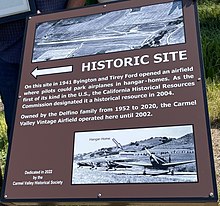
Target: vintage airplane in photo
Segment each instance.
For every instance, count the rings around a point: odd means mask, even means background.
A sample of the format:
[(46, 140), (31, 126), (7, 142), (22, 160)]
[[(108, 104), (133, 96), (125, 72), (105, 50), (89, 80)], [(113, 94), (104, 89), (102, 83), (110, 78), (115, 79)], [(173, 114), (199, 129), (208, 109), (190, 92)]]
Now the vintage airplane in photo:
[(89, 167), (91, 169), (95, 168), (95, 164), (92, 162), (79, 162), (77, 163), (78, 167), (78, 168), (83, 167)]
[(132, 168), (132, 166), (131, 165), (127, 165), (119, 164), (115, 161), (108, 161), (106, 167), (107, 165), (106, 171), (111, 170), (111, 169), (114, 170), (121, 168)]
[(171, 162), (171, 157), (169, 154), (169, 161), (168, 161), (163, 158), (156, 155), (152, 153), (146, 148), (145, 149), (145, 150), (148, 154), (150, 158), (150, 165), (149, 163), (135, 162), (129, 162), (123, 163), (125, 162), (118, 162), (116, 161), (113, 163), (125, 166), (140, 166), (144, 168), (143, 174), (146, 175), (146, 169), (164, 170), (168, 170), (160, 173), (150, 174), (153, 176), (165, 174), (169, 174), (169, 173), (173, 175), (174, 173), (174, 168), (177, 166), (186, 164), (193, 163), (196, 161), (194, 160), (185, 161), (177, 162)]

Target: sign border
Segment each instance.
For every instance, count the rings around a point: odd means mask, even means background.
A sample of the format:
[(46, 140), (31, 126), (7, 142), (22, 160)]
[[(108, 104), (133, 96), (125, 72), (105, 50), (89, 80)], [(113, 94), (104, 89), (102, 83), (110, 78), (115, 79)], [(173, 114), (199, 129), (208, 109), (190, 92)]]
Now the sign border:
[[(218, 200), (215, 172), (213, 153), (212, 149), (212, 145), (210, 129), (208, 114), (207, 98), (205, 88), (204, 67), (203, 61), (202, 60), (202, 56), (200, 40), (199, 29), (198, 16), (198, 12), (196, 3), (194, 3), (195, 16), (196, 32), (197, 33), (198, 49), (199, 56), (198, 57), (200, 61), (200, 67), (201, 65), (200, 71), (202, 79), (202, 86), (204, 103), (204, 107), (206, 119), (206, 126), (208, 141), (209, 152), (209, 156), (211, 167), (213, 190), (209, 197), (190, 197), (192, 198), (186, 197), (181, 197), (177, 198), (173, 197), (165, 198), (134, 198), (136, 199), (130, 198), (131, 199), (125, 198), (98, 198), (100, 197), (94, 198), (85, 199), (83, 198), (65, 198), (35, 199), (10, 199), (4, 198), (4, 195), (6, 183), (5, 181), (4, 184), (2, 192), (2, 198), (3, 202), (52, 202), (76, 202), (80, 204), (80, 203), (92, 201), (97, 201), (103, 203), (109, 201), (115, 202), (124, 201), (140, 202), (143, 201), (171, 201), (169, 202), (182, 201), (187, 202), (191, 201), (214, 202)], [(7, 164), (6, 171), (9, 170), (8, 169), (9, 161), (8, 163), (9, 159), (10, 154), (9, 153), (7, 160)], [(6, 173), (5, 178), (6, 179), (7, 177), (7, 171)], [(184, 2), (189, 0), (183, 0)], [(11, 144), (10, 147), (9, 152), (11, 149)], [(86, 9), (90, 9), (92, 8), (88, 8)], [(20, 74), (21, 76), (21, 72), (20, 70)], [(96, 5), (99, 6), (101, 5)]]

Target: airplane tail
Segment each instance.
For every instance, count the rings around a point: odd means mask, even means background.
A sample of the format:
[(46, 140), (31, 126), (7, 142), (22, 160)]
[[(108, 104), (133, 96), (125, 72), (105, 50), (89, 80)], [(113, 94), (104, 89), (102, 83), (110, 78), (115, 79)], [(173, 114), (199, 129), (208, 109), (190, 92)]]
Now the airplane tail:
[(114, 138), (111, 140), (116, 144), (117, 148), (123, 149), (122, 145)]

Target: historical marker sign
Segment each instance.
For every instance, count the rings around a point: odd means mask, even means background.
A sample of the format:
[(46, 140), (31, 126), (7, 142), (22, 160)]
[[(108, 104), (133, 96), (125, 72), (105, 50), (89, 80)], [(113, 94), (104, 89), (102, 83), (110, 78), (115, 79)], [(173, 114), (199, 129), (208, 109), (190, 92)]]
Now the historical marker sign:
[(23, 61), (12, 142), (10, 150), (4, 194), (5, 200), (61, 200), (94, 200), (98, 197), (104, 200), (169, 200), (193, 199), (198, 200), (216, 200), (216, 191), (206, 103), (204, 81), (200, 47), (195, 3), (191, 1), (141, 0), (131, 0), (51, 14), (36, 16), (29, 19)]

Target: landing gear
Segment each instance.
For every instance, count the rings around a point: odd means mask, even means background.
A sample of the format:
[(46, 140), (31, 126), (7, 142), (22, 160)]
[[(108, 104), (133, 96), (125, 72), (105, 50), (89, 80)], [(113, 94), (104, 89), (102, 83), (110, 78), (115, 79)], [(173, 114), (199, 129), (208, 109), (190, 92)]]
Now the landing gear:
[(174, 168), (170, 169), (171, 176), (172, 175), (174, 175)]

